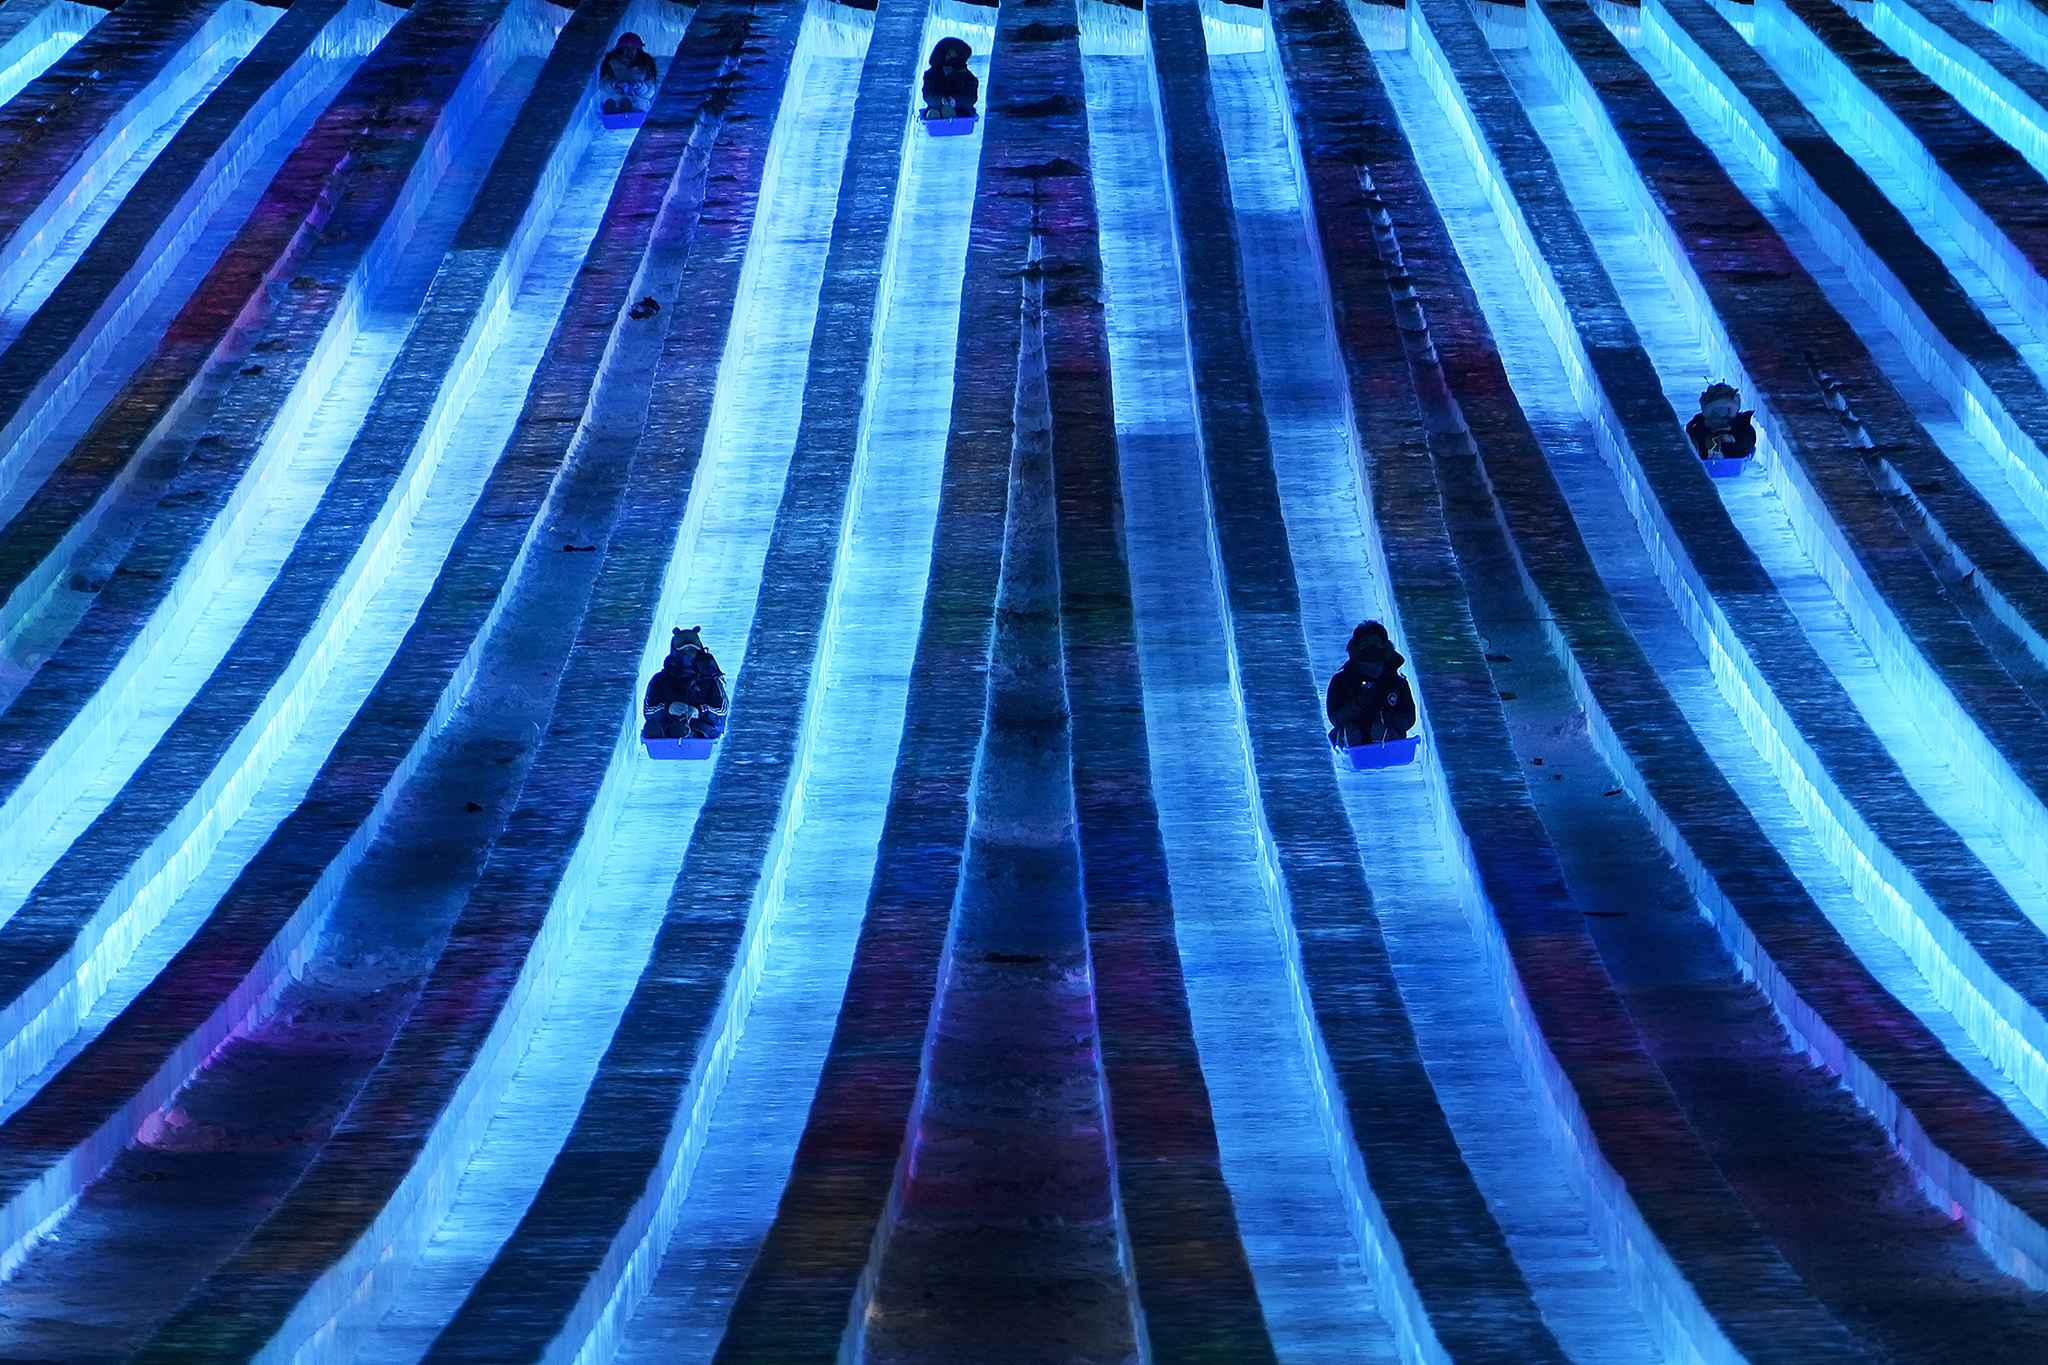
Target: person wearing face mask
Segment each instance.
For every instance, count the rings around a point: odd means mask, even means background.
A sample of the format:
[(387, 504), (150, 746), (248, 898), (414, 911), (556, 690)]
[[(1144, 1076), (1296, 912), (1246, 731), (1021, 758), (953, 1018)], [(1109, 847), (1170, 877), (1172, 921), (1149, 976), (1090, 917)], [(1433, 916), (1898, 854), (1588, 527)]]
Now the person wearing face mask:
[(721, 668), (701, 640), (701, 627), (672, 630), (671, 650), (661, 670), (650, 680), (643, 701), (643, 739), (717, 739), (725, 729), (727, 697)]
[(965, 42), (955, 37), (946, 37), (935, 45), (922, 81), (922, 94), (925, 104), (923, 119), (934, 120), (975, 117), (980, 82), (968, 65), (972, 50)]
[(1382, 623), (1368, 620), (1357, 627), (1347, 646), (1348, 662), (1330, 680), (1326, 700), (1332, 745), (1344, 748), (1405, 738), (1417, 720), (1417, 711), (1409, 683), (1398, 671), (1406, 660), (1393, 646)]
[(1740, 392), (1726, 383), (1714, 383), (1700, 395), (1701, 410), (1688, 423), (1685, 431), (1702, 459), (1744, 458), (1753, 454), (1757, 444), (1752, 411), (1739, 410)]

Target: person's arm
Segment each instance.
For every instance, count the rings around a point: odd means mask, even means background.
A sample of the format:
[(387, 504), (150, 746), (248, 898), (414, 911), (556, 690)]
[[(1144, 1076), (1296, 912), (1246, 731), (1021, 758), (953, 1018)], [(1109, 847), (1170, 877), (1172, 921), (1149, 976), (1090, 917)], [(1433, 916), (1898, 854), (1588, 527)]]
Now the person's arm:
[(1360, 703), (1359, 690), (1340, 672), (1332, 677), (1326, 693), (1326, 712), (1332, 726), (1341, 730), (1358, 724), (1363, 717), (1364, 711)]
[(1746, 411), (1738, 414), (1732, 423), (1729, 438), (1724, 444), (1724, 451), (1731, 456), (1748, 456), (1754, 453), (1757, 443), (1757, 436), (1753, 423), (1753, 412)]
[(1410, 684), (1405, 677), (1396, 674), (1393, 699), (1389, 709), (1392, 728), (1399, 728), (1404, 734), (1417, 723), (1418, 713)]

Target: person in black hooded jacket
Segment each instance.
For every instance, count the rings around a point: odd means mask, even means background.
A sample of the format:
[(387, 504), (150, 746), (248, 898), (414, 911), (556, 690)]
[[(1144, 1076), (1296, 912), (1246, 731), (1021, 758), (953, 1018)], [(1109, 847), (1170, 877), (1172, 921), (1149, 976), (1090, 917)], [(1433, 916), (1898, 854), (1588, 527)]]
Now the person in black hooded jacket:
[(672, 633), (671, 649), (661, 670), (649, 681), (643, 701), (643, 738), (717, 738), (724, 732), (727, 701), (722, 672), (711, 653), (702, 646), (699, 626), (686, 630), (676, 628)]
[(1348, 662), (1330, 679), (1325, 702), (1332, 728), (1329, 736), (1334, 746), (1347, 747), (1404, 738), (1417, 720), (1417, 710), (1408, 681), (1397, 672), (1406, 660), (1393, 646), (1382, 623), (1368, 620), (1357, 627), (1347, 646)]
[(956, 36), (940, 39), (933, 49), (922, 82), (925, 120), (975, 117), (980, 82), (968, 65), (973, 50)]

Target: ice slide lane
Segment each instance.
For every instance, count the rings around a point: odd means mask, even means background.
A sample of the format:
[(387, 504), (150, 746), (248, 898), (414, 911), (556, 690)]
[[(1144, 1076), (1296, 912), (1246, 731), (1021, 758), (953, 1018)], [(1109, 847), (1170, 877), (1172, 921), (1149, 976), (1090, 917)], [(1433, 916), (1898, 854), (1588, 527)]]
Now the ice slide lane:
[[(312, 106), (352, 72), (404, 11), (368, 0), (304, 0), (291, 6), (182, 124), (77, 254), (58, 251), (0, 315), (0, 491), (0, 510), (11, 517), (44, 473), (38, 464), (62, 458), (44, 444), (112, 357), (135, 346), (132, 333), (160, 296), (178, 296), (177, 281), (201, 275), (220, 245), (212, 240), (219, 216), (232, 208), (248, 178), (273, 171), (296, 142)], [(199, 270), (184, 258), (200, 253)]]
[(279, 16), (279, 11), (237, 0), (133, 0), (111, 14), (0, 110), (0, 303), (11, 300), (128, 156), (214, 78), (219, 68), (241, 59)]
[(733, 1304), (715, 1360), (836, 1359), (859, 1313), (855, 1301), (886, 1218), (920, 1076), (920, 1062), (967, 835), (968, 797), (979, 735), (960, 718), (979, 714), (985, 698), (1016, 404), (1019, 310), (1016, 273), (1025, 263), (1030, 175), (1043, 141), (1027, 118), (1042, 105), (1018, 93), (1073, 101), (1044, 107), (1047, 114), (1079, 105), (1078, 93), (1048, 87), (1046, 46), (1074, 40), (1072, 9), (1028, 2), (999, 10), (966, 272), (961, 296), (951, 418), (930, 567), (889, 803), (852, 969), (827, 1057), (779, 1207)]
[(1666, 0), (1643, 9), (1645, 39), (1674, 85), (1695, 95), (1747, 161), (1767, 178), (1778, 196), (1901, 342), (1915, 370), (1941, 393), (1968, 431), (1998, 456), (2002, 474), (2034, 518), (2048, 522), (2048, 389), (2014, 343), (1992, 321), (1935, 250), (1757, 53), (1705, 0)]
[[(423, 1358), (491, 1361), (548, 1347), (609, 1357), (650, 1283), (681, 1210), (696, 1198), (695, 1172), (737, 1048), (754, 1033), (753, 999), (781, 933), (775, 908), (804, 763), (820, 763), (828, 780), (840, 760), (815, 754), (804, 702), (818, 693), (819, 640), (856, 451), (868, 329), (859, 314), (878, 283), (874, 260), (845, 262), (847, 235), (865, 236), (858, 207), (879, 193), (884, 233), (897, 164), (895, 141), (846, 165), (853, 125), (888, 115), (899, 138), (920, 16), (899, 14), (874, 43), (865, 16), (835, 5), (811, 5), (768, 154), (756, 236), (748, 249), (691, 502), (649, 630), (645, 667), (658, 666), (670, 623), (702, 623), (738, 663), (727, 737), (712, 765), (657, 765), (640, 755), (634, 720), (584, 839), (565, 894), (589, 902), (576, 937), (559, 959), (558, 1004), (541, 1019), (450, 1218), (481, 1233), (472, 1278)], [(701, 384), (708, 355), (677, 351), (663, 382)], [(521, 1132), (535, 1149), (510, 1166), (490, 1149)], [(656, 415), (672, 423), (695, 419), (658, 399)], [(804, 397), (810, 361), (827, 390)]]
[[(299, 743), (321, 744), (304, 723), (328, 691), (366, 693), (385, 658), (347, 658), (351, 640), (377, 608), (410, 539), (445, 548), (422, 523), (430, 493), (467, 504), (488, 471), (467, 465), (460, 422), (496, 352), (501, 326), (595, 126), (581, 105), (610, 28), (601, 26), (551, 56), (497, 150), (373, 402), (281, 565), (231, 645), (122, 787), (69, 843), (17, 909), (0, 900), (0, 951), (14, 968), (0, 983), (0, 1094), (43, 1067), (127, 953), (166, 913), (275, 774), (318, 769), (318, 757), (280, 764)], [(466, 160), (481, 161), (504, 123), (487, 110)], [(435, 483), (451, 465), (470, 474), (446, 489)], [(415, 557), (404, 568), (420, 578), (424, 567)]]
[(1951, 0), (1875, 0), (1869, 26), (1879, 40), (1913, 62), (2043, 173), (2048, 175), (2048, 71), (2003, 39), (1973, 22)]
[[(865, 405), (856, 386), (845, 411), (859, 410), (858, 451), (797, 774), (761, 907), (767, 941), (746, 1022), (714, 1109), (703, 1118), (703, 1144), (654, 1282), (622, 1332), (617, 1359), (624, 1365), (709, 1361), (757, 1249), (771, 1224), (832, 1036), (856, 948), (887, 811), (927, 581), (952, 403), (959, 301), (976, 190), (981, 137), (932, 138), (913, 131), (901, 145), (903, 171), (875, 309), (870, 355), (866, 327), (853, 323), (830, 368), (812, 370), (822, 396), (844, 383), (869, 384)], [(996, 9), (943, 4), (925, 18), (919, 53), (949, 34), (970, 42), (985, 101), (994, 95), (987, 58)], [(851, 278), (828, 262), (817, 337), (832, 335)], [(888, 121), (855, 116), (853, 161), (875, 155), (875, 142), (899, 137)], [(884, 2), (870, 54), (887, 45), (892, 5)], [(915, 92), (904, 84), (892, 118), (907, 121)]]
[(1852, 128), (1925, 201), (1926, 209), (2011, 304), (2037, 338), (2048, 339), (2048, 199), (2048, 180), (2022, 156), (1903, 58), (1884, 47), (1862, 25), (1830, 4), (1763, 2), (1755, 13), (1756, 49), (1792, 83), (1826, 91), (1819, 103)]
[[(1073, 777), (1103, 1071), (1109, 1094), (1117, 1190), (1145, 1340), (1155, 1361), (1197, 1360), (1209, 1352), (1247, 1363), (1278, 1358), (1220, 1155), (1215, 1110), (1202, 1067), (1178, 942), (1180, 916), (1163, 838), (1139, 650), (1109, 342), (1105, 324), (1100, 192), (1091, 178), (1114, 128), (1097, 137), (1093, 110), (1076, 138), (1091, 177), (1047, 184), (1045, 194), (1077, 189), (1074, 223), (1048, 240), (1048, 262), (1071, 257), (1077, 270), (1048, 270), (1044, 328), (1053, 418), (1054, 483), (1058, 493), (1060, 617), (1074, 746)], [(1194, 0), (1164, 0), (1145, 14), (1166, 109), (1144, 111), (1136, 133), (1156, 145), (1159, 123), (1208, 105), (1203, 19)], [(1078, 60), (1061, 78), (1068, 89), (1086, 93)], [(1167, 728), (1179, 743), (1184, 719), (1175, 714)]]
[[(1290, 545), (1257, 362), (1251, 345), (1234, 189), (1209, 91), (1182, 87), (1160, 72), (1167, 166), (1187, 294), (1191, 365), (1202, 380), (1195, 395), (1230, 643), (1240, 668), (1257, 667), (1259, 681), (1242, 689), (1242, 705), (1256, 791), (1301, 959), (1304, 988), (1343, 1106), (1344, 1120), (1371, 1182), (1369, 1235), (1362, 1229), (1382, 1307), (1406, 1353), (1461, 1361), (1504, 1350), (1529, 1361), (1565, 1359), (1463, 1157), (1426, 1071), (1372, 908), (1374, 899), (1349, 828), (1324, 734), (1320, 687), (1309, 666), (1297, 569)], [(1348, 37), (1357, 57), (1364, 51), (1341, 10), (1330, 7), (1301, 23)], [(1293, 11), (1281, 23), (1284, 53), (1298, 66), (1299, 31), (1289, 32)], [(1304, 145), (1322, 145), (1320, 129), (1303, 128)]]
[[(1282, 1359), (1308, 1359), (1312, 1341), (1336, 1352), (1394, 1332), (1347, 1323), (1338, 1301), (1375, 1291), (1385, 1303), (1397, 1272), (1379, 1251), (1390, 1241), (1343, 1114), (1343, 1094), (1317, 1044), (1298, 954), (1286, 922), (1244, 752), (1204, 750), (1168, 739), (1155, 756), (1168, 836), (1202, 870), (1175, 878), (1196, 1009), (1226, 1154), (1246, 1136), (1224, 1102), (1231, 1090), (1273, 1128), (1257, 1163), (1232, 1175), (1232, 1188)], [(1602, 1202), (1575, 1191), (1553, 1084), (1529, 1085), (1522, 1007), (1509, 1002), (1467, 917), (1490, 914), (1478, 900), (1431, 746), (1414, 766), (1339, 780), (1359, 855), (1368, 862), (1376, 917), (1421, 1055), (1463, 1157), (1560, 1347), (1579, 1365), (1643, 1365), (1663, 1358), (1648, 1318), (1617, 1272), (1635, 1261), (1609, 1255), (1594, 1235)], [(1416, 410), (1412, 384), (1398, 346), (1366, 367), (1376, 400), (1359, 410), (1371, 433), (1354, 428), (1351, 397), (1313, 229), (1290, 106), (1262, 14), (1227, 10), (1253, 16), (1250, 26), (1210, 23), (1212, 80), (1231, 173), (1255, 349), (1311, 665), (1318, 677), (1335, 671), (1351, 628), (1364, 618), (1400, 625), (1358, 455), (1360, 439), (1394, 451), (1420, 436), (1388, 420)], [(1157, 556), (1151, 606), (1140, 618), (1180, 623), (1171, 681), (1157, 692), (1183, 717), (1206, 704), (1174, 688), (1191, 667), (1219, 676), (1210, 685), (1228, 715), (1239, 708), (1227, 656), (1206, 660), (1222, 618), (1214, 587), (1201, 603), (1192, 585), (1211, 580), (1206, 537), (1162, 525), (1148, 538), (1137, 519), (1162, 492), (1206, 522), (1199, 452), (1159, 453), (1130, 475), (1133, 567)], [(1272, 1266), (1271, 1201), (1283, 1198), (1292, 1237), (1337, 1236), (1350, 1256)], [(1287, 1193), (1278, 1150), (1320, 1163), (1322, 1190)], [(1146, 634), (1149, 676), (1167, 664)], [(1312, 1207), (1336, 1227), (1327, 1233), (1300, 1213)], [(1186, 808), (1225, 807), (1196, 826)], [(1275, 1033), (1267, 1020), (1294, 1016), (1297, 1029)], [(1384, 295), (1345, 308), (1385, 311)], [(1426, 710), (1434, 680), (1417, 674)], [(1412, 495), (1396, 489), (1396, 506), (1406, 514)], [(1112, 320), (1124, 293), (1112, 280)], [(1270, 920), (1244, 910), (1263, 903)]]
[[(399, 430), (380, 433), (401, 448), (389, 466), (403, 466), (450, 365), (445, 411), (435, 414), (433, 441), (454, 443), (458, 454), (443, 465), (430, 450), (386, 545), (344, 517), (315, 522), (307, 541), (339, 535), (344, 550), (366, 539), (364, 555), (383, 568), (331, 592), (351, 599), (339, 613), (320, 610), (332, 587), (316, 581), (297, 602), (276, 602), (253, 620), (237, 651), (256, 653), (253, 685), (205, 689), (98, 823), (75, 844), (0, 936), (13, 931), (23, 967), (41, 956), (50, 969), (15, 996), (6, 1015), (12, 1026), (0, 1052), (8, 1112), (24, 1103), (34, 1073), (69, 1044), (81, 1021), (115, 1012), (94, 1006), (97, 991), (111, 988), (119, 1005), (138, 990), (126, 955), (141, 946), (143, 982), (172, 955), (310, 782), (411, 621), (492, 464), (469, 449), (498, 450), (508, 426), (473, 393), (480, 365), (524, 383), (553, 319), (551, 312), (523, 356), (496, 344), (519, 283), (590, 137), (584, 102), (589, 70), (605, 49), (620, 6), (592, 6), (591, 17), (543, 80), (477, 197), (436, 287), (433, 323), (420, 326), (385, 387)], [(174, 970), (142, 993), (177, 998), (187, 986)], [(269, 696), (266, 669), (279, 672), (298, 655), (291, 686)], [(361, 520), (377, 516), (382, 498), (373, 488), (351, 502)], [(336, 550), (318, 558), (338, 570), (352, 555)], [(68, 946), (61, 925), (67, 904), (73, 917)], [(232, 739), (235, 762), (214, 767)], [(315, 631), (310, 615), (341, 617)], [(436, 674), (436, 691), (452, 672), (452, 660)], [(584, 189), (602, 193), (608, 175)], [(479, 334), (465, 338), (480, 310)], [(331, 791), (332, 809), (350, 807)], [(274, 623), (285, 633), (261, 639)], [(527, 299), (521, 311), (547, 306)]]
[[(1527, 790), (1466, 596), (1491, 615), (1526, 619), (1525, 605), (1501, 613), (1476, 575), (1475, 546), (1453, 540), (1472, 513), (1471, 492), (1450, 479), (1474, 454), (1454, 423), (1417, 295), (1457, 294), (1463, 281), (1402, 132), (1357, 33), (1313, 5), (1290, 5), (1274, 14), (1280, 49), (1303, 125), (1300, 142), (1369, 466), (1366, 471), (1395, 604), (1416, 653), (1442, 770), (1439, 821), (1467, 862), (1469, 912), (1497, 970), (1505, 1011), (1534, 1031), (1517, 1043), (1530, 1087), (1557, 1107), (1547, 1121), (1607, 1256), (1646, 1318), (1656, 1346), (1673, 1358), (1728, 1360), (1740, 1349), (1757, 1359), (1861, 1359), (1861, 1354), (1779, 1260), (1695, 1139), (1589, 937), (1563, 861)], [(1392, 1200), (1402, 1194), (1367, 1150), (1373, 1186), (1421, 1293), (1446, 1291), (1427, 1282), (1460, 1248), (1431, 1246), (1441, 1231)], [(1337, 928), (1310, 923), (1301, 933), (1305, 968), (1316, 996), (1335, 993), (1314, 957)], [(1347, 1034), (1324, 1017), (1333, 1056)], [(1338, 86), (1367, 94), (1344, 103), (1325, 95)], [(1361, 162), (1377, 191), (1359, 196)]]
[[(1652, 549), (1660, 555), (1667, 588), (1727, 685), (1743, 684), (1737, 708), (1771, 723), (1758, 738), (1790, 746), (1800, 738), (1774, 709), (1828, 697), (1837, 684), (1812, 652), (1720, 504), (1697, 485), (1703, 477), (1604, 273), (1570, 211), (1544, 152), (1460, 11), (1429, 14), (1430, 30), (1417, 33), (1422, 58), (1442, 63), (1444, 31), (1456, 42), (1460, 87), (1435, 84), (1456, 120), (1478, 108), (1486, 140), (1514, 170), (1503, 176), (1488, 158), (1481, 178), (1515, 196), (1494, 201), (1521, 258), (1548, 261), (1563, 297), (1532, 289), (1550, 319), (1567, 367), (1583, 377), (1592, 418)], [(1602, 746), (1642, 803), (1672, 823), (1659, 832), (1736, 953), (1769, 988), (1778, 1011), (1874, 1113), (1885, 1117), (1924, 1184), (1961, 1210), (2002, 1267), (2024, 1269), (2040, 1226), (2014, 1206), (2034, 1203), (2038, 1145), (1874, 980), (1790, 878), (1737, 799), (1719, 823), (1691, 817), (1715, 785), (1710, 771), (1672, 795), (1659, 791), (1654, 757), (1662, 730), (1631, 737), (1624, 705), (1585, 690), (1579, 689), (1590, 714), (1604, 714), (1619, 738)], [(1870, 772), (1888, 762), (1845, 700), (1836, 697), (1820, 735), (1825, 742), (1855, 741), (1872, 754)], [(1896, 776), (1871, 798), (1879, 808), (1911, 797)], [(1942, 837), (1947, 829), (1923, 813), (1924, 837)], [(1957, 1016), (1981, 1027), (1985, 1011), (1956, 1008)], [(1785, 679), (1774, 696), (1760, 680), (1771, 673)], [(1797, 785), (1802, 769), (1780, 767), (1789, 788)], [(1599, 676), (1583, 662), (1597, 655), (1574, 650), (1589, 681)], [(1640, 488), (1646, 481), (1664, 496), (1653, 501)], [(1948, 865), (1967, 868), (1966, 853)]]
[[(618, 308), (651, 289), (664, 311), (634, 324), (602, 362), (619, 385), (593, 413), (595, 446), (567, 510), (599, 539), (601, 564), (561, 582), (560, 560), (534, 545), (527, 561), (535, 598), (518, 605), (524, 649), (545, 643), (568, 654), (550, 721), (513, 812), (413, 1008), (344, 1120), (289, 1196), (134, 1360), (245, 1359), (274, 1336), (302, 1343), (351, 1311), (381, 1316), (396, 1284), (444, 1213), (455, 1182), (555, 985), (551, 975), (580, 914), (573, 854), (584, 828), (607, 828), (612, 812), (595, 806), (609, 757), (637, 743), (629, 726), (654, 603), (688, 503), (711, 395), (709, 383), (655, 384), (653, 344), (666, 332), (666, 364), (703, 378), (723, 346), (765, 155), (802, 8), (719, 5), (695, 17), (626, 171), (600, 248), (613, 251), (676, 176), (647, 265), (602, 280)], [(704, 197), (714, 140), (722, 190)], [(556, 671), (542, 666), (521, 673), (544, 686)], [(295, 1271), (280, 1277), (274, 1267), (287, 1246)], [(645, 178), (649, 163), (667, 156), (667, 174)], [(572, 325), (590, 335), (595, 318), (586, 312)]]
[[(1061, 360), (1076, 371), (1082, 411), (1059, 414), (1049, 389), (1046, 278), (1087, 309), (1091, 229), (1083, 176), (1034, 177), (1030, 220), (1012, 210), (1003, 243), (1012, 261), (1023, 255), (1013, 428), (983, 436), (1012, 450), (987, 684), (960, 876), (900, 1169), (841, 1357), (889, 1365), (960, 1359), (1123, 1361), (1141, 1356), (1134, 1268), (1120, 1228), (1089, 941), (1089, 916), (1075, 816), (1075, 741), (1063, 665), (1062, 488), (1054, 480), (1057, 434), (1101, 437), (1108, 418), (1107, 393), (1087, 394), (1086, 350)], [(1058, 88), (1059, 63), (1005, 44), (1000, 20), (996, 45), (1008, 98)], [(1077, 100), (1045, 112), (1037, 152), (1087, 152), (1074, 135), (1086, 105)], [(1023, 140), (1000, 125), (985, 133), (985, 146)], [(1021, 186), (997, 184), (982, 191), (1017, 200)], [(1077, 25), (1064, 25), (1068, 52), (1076, 45)]]
[[(614, 450), (589, 457), (553, 496), (550, 484), (584, 421), (584, 410), (616, 327), (633, 333), (653, 330), (621, 318), (652, 227), (692, 127), (687, 117), (680, 128), (642, 138), (643, 154), (627, 169), (587, 270), (531, 389), (525, 413), (407, 638), (302, 802), (241, 876), (197, 942), (182, 952), (152, 1002), (164, 1017), (123, 1016), (111, 1054), (129, 1059), (135, 1074), (121, 1084), (102, 1072), (89, 1082), (102, 1096), (83, 1110), (47, 1104), (36, 1131), (19, 1121), (0, 1140), (22, 1162), (37, 1149), (61, 1154), (69, 1131), (81, 1142), (103, 1118), (117, 1148), (249, 1010), (265, 999), (322, 913), (335, 883), (360, 858), (389, 802), (419, 761), (419, 736), (441, 724), (479, 667), (473, 645), (512, 580), (548, 612), (588, 587), (585, 558), (560, 554), (559, 543), (580, 544), (603, 523), (606, 484), (626, 457)], [(547, 550), (526, 569), (532, 585), (513, 572), (530, 527), (552, 495)], [(723, 47), (678, 75), (693, 112), (724, 59)], [(551, 689), (556, 671), (543, 660), (517, 683)]]
[[(142, 675), (163, 671), (211, 605), (250, 528), (294, 473), (288, 462), (357, 343), (381, 286), (432, 194), (450, 149), (466, 133), (523, 35), (499, 32), (505, 0), (427, 0), (405, 17), (318, 120), (152, 356), (0, 539), (0, 577), (13, 568), (11, 611), (40, 594), (85, 539), (98, 540), (111, 569), (82, 620), (9, 707), (0, 726), (0, 778), (8, 840), (35, 836), (74, 796), (101, 752), (131, 738), (152, 691)], [(219, 390), (201, 372), (237, 366), (257, 344), (266, 348)], [(166, 449), (157, 443), (183, 416), (192, 425)]]
[[(2048, 763), (2039, 752), (2043, 688), (2026, 685), (2048, 659), (2048, 572), (1927, 434), (1863, 343), (1651, 80), (1584, 4), (1559, 2), (1531, 14), (1532, 50), (1573, 102), (1594, 117), (1604, 158), (1626, 191), (1643, 194), (1648, 224), (1699, 305), (1694, 320), (1711, 361), (1758, 400), (1759, 418), (1801, 516), (1813, 523), (1806, 548), (1826, 568), (1860, 633), (1876, 643), (1897, 688), (1937, 714), (1950, 715), (1961, 758), (1975, 770), (1984, 812), (2035, 879), (2048, 885)], [(1846, 430), (1841, 403), (1877, 454), (1865, 457)], [(1811, 349), (1796, 355), (1782, 341), (1793, 334)], [(1825, 372), (1805, 357), (1825, 355)]]

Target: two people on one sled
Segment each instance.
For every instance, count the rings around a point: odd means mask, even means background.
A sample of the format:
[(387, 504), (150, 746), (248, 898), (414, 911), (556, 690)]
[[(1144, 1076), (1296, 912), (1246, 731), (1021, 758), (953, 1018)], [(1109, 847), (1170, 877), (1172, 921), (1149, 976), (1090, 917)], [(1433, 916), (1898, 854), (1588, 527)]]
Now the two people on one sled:
[(646, 113), (657, 86), (657, 66), (652, 56), (645, 51), (643, 41), (638, 34), (629, 32), (621, 35), (615, 47), (603, 57), (600, 69), (600, 81), (606, 93), (602, 111), (608, 114), (635, 112)]
[(933, 49), (922, 81), (923, 119), (931, 120), (975, 117), (980, 81), (968, 66), (973, 50), (957, 36), (940, 39)]
[(1330, 680), (1326, 695), (1326, 712), (1331, 723), (1330, 740), (1334, 746), (1344, 748), (1405, 738), (1418, 719), (1410, 683), (1398, 672), (1406, 660), (1394, 647), (1383, 624), (1370, 620), (1358, 626), (1347, 644), (1347, 662)]
[(722, 673), (713, 655), (702, 644), (699, 627), (673, 630), (670, 649), (662, 668), (649, 682), (643, 699), (643, 739), (716, 739), (724, 732), (728, 701)]

